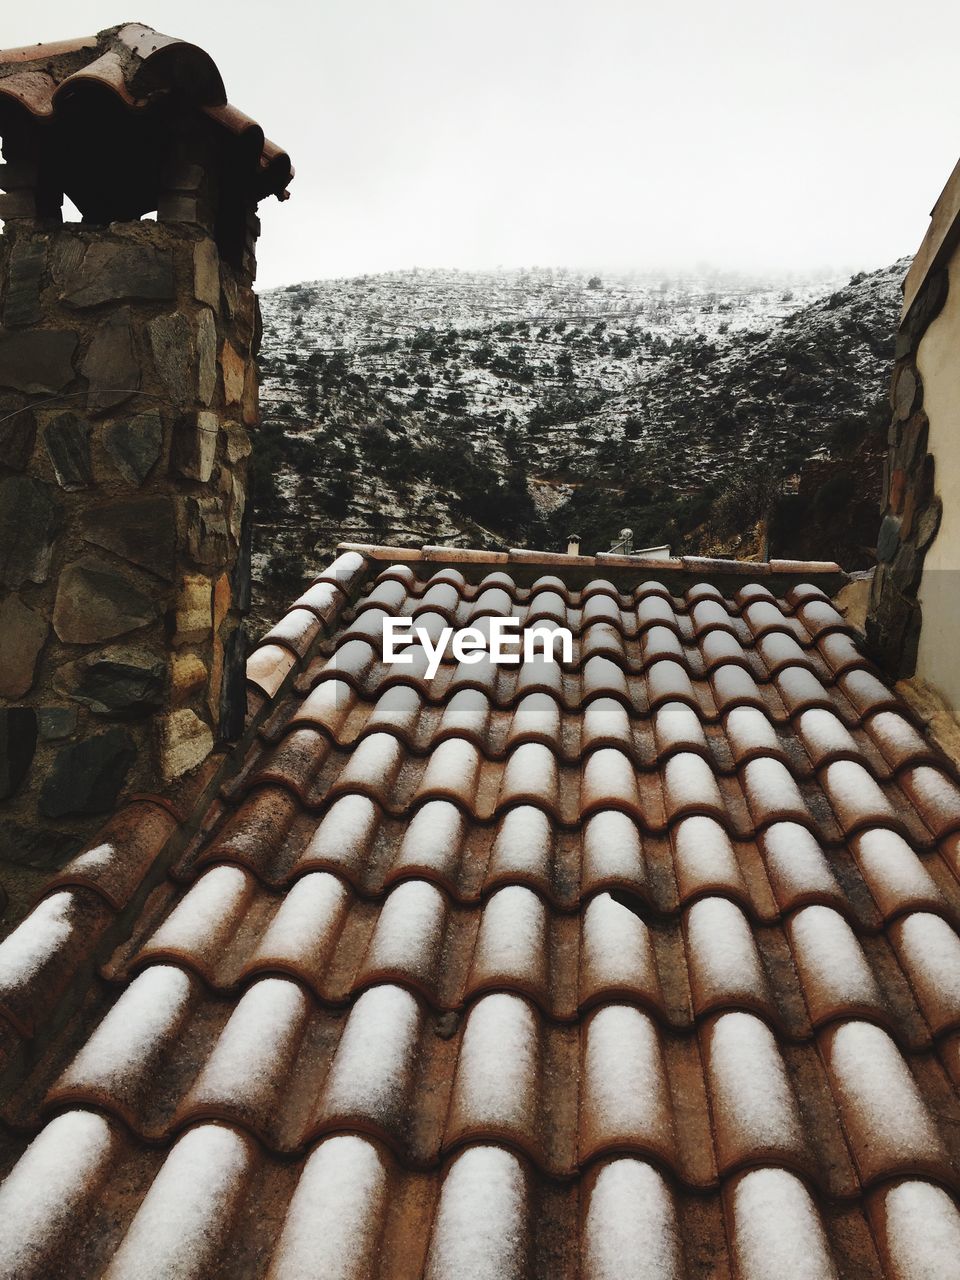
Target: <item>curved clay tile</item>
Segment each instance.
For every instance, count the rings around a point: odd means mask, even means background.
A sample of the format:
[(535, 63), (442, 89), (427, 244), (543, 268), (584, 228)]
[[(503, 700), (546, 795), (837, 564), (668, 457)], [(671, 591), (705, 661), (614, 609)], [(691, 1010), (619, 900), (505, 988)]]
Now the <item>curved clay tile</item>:
[(241, 147), (241, 162), (246, 171), (246, 181), (256, 199), (272, 194), (283, 200), (294, 173), (287, 153), (264, 137), (261, 125), (227, 102), (223, 80), (212, 57), (194, 44), (161, 34), (139, 23), (110, 28), (88, 39), (0, 51), (0, 101), (9, 101), (49, 128), (64, 111), (82, 112), (84, 97), (92, 92), (109, 92), (127, 112), (148, 113), (158, 101), (172, 101), (185, 108), (200, 109), (233, 145)]
[[(562, 581), (574, 558), (517, 560), (520, 583), (549, 568), (534, 590), (507, 577), (506, 553), (409, 553), (347, 546), (258, 648), (265, 682), (278, 661), (300, 675), (273, 694), (268, 719), (206, 809), (181, 818), (151, 796), (137, 801), (56, 876), (33, 912), (0, 947), (0, 1049), (7, 1073), (27, 1075), (3, 1106), (8, 1180), (0, 1190), (0, 1273), (26, 1279), (213, 1274), (233, 1264), (264, 1280), (327, 1272), (351, 1280), (390, 1280), (397, 1265), (426, 1280), (495, 1275), (498, 1280), (675, 1280), (702, 1271), (749, 1280), (778, 1275), (952, 1276), (960, 1250), (957, 1167), (960, 1150), (960, 791), (912, 713), (864, 664), (819, 587), (718, 589), (729, 566), (608, 563), (614, 583)], [(444, 667), (427, 681), (423, 658), (399, 680), (380, 663), (373, 624), (397, 610), (431, 627), (529, 607), (536, 599), (586, 629), (570, 670)], [(48, 56), (59, 79), (105, 51), (80, 43)], [(319, 625), (330, 638), (305, 672), (302, 653)], [(673, 588), (636, 583), (640, 573), (667, 573)]]

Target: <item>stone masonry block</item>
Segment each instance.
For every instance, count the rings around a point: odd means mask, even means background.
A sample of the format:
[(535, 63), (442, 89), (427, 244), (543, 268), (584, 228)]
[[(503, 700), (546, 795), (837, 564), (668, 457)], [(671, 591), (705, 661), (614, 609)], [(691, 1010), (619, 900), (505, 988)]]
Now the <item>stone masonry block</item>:
[(134, 345), (132, 320), (130, 308), (124, 306), (104, 320), (95, 332), (82, 366), (82, 372), (89, 382), (88, 408), (94, 414), (123, 403), (141, 387), (141, 372)]
[(222, 425), (226, 438), (226, 458), (232, 465), (250, 455), (252, 447), (249, 435), (243, 426), (236, 422), (226, 421)]
[(175, 605), (173, 642), (174, 646), (205, 640), (212, 634), (212, 597), (213, 585), (210, 579), (202, 575), (185, 575), (181, 581)]
[(161, 776), (165, 782), (170, 782), (199, 765), (213, 750), (214, 740), (211, 728), (191, 709), (183, 708), (158, 718), (157, 727), (158, 760)]
[(178, 311), (169, 314), (156, 317), (147, 326), (155, 367), (174, 405), (182, 409), (194, 401), (196, 348), (192, 327), (187, 317)]
[(221, 707), (221, 694), (224, 666), (224, 646), (219, 636), (215, 635), (213, 641), (209, 683), (207, 695), (207, 706), (213, 725), (218, 726)]
[(72, 362), (77, 347), (77, 335), (73, 330), (33, 329), (20, 331), (0, 330), (0, 386), (11, 388), (32, 394), (55, 393), (65, 389), (76, 377)]
[(82, 257), (64, 277), (60, 297), (65, 305), (76, 308), (93, 307), (109, 301), (134, 300), (162, 301), (175, 299), (175, 286), (172, 258), (169, 250), (150, 245), (96, 242), (88, 245)]
[(39, 806), (40, 811), (45, 817), (58, 818), (73, 815), (90, 815), (107, 812), (112, 809), (136, 755), (136, 744), (126, 729), (116, 728), (63, 747), (58, 754), (42, 788)]
[(206, 406), (210, 405), (216, 389), (217, 367), (217, 334), (214, 316), (210, 310), (205, 309), (200, 312), (197, 322), (198, 389), (200, 403)]
[(120, 499), (89, 510), (82, 523), (82, 535), (87, 542), (111, 551), (126, 560), (168, 580), (173, 578), (176, 535), (173, 500), (164, 494)]
[(49, 624), (41, 613), (26, 606), (16, 594), (10, 594), (0, 605), (0, 697), (19, 698), (28, 692), (34, 683), (37, 662), (49, 629)]
[(7, 798), (16, 792), (24, 781), (32, 763), (37, 741), (37, 725), (35, 712), (31, 708), (21, 707), (0, 708), (0, 800)]
[(159, 616), (156, 600), (141, 591), (134, 581), (107, 561), (95, 556), (86, 556), (65, 568), (60, 575), (53, 614), (53, 624), (59, 638), (66, 643), (89, 644), (122, 635), (153, 622)]
[(228, 529), (222, 500), (218, 496), (181, 499), (181, 517), (185, 530), (185, 541), (188, 554), (195, 564), (215, 570), (226, 564), (228, 545)]
[(11, 328), (38, 324), (42, 315), (40, 296), (41, 278), (46, 262), (47, 242), (45, 238), (21, 238), (12, 247), (9, 263), (8, 280), (3, 312), (3, 323)]
[(104, 449), (112, 464), (128, 483), (139, 486), (143, 483), (160, 457), (163, 438), (163, 427), (161, 415), (157, 410), (149, 410), (135, 416), (131, 420), (111, 423), (104, 430), (102, 438)]
[(90, 424), (76, 414), (68, 412), (58, 414), (47, 422), (43, 430), (43, 441), (60, 487), (69, 491), (87, 488), (94, 483), (90, 450)]
[(221, 356), (225, 401), (229, 405), (240, 404), (242, 400), (246, 368), (246, 363), (229, 341), (224, 341)]
[(216, 581), (214, 588), (213, 603), (213, 623), (215, 633), (219, 631), (228, 614), (232, 600), (230, 578), (227, 573), (223, 573)]
[(218, 311), (220, 304), (220, 273), (219, 256), (216, 244), (212, 239), (202, 239), (194, 248), (194, 297)]
[(170, 684), (171, 694), (175, 703), (180, 704), (186, 701), (206, 685), (208, 677), (207, 667), (197, 654), (190, 652), (180, 652), (173, 655), (170, 665)]
[(95, 715), (118, 720), (136, 720), (150, 714), (162, 705), (166, 665), (162, 657), (155, 651), (138, 647), (111, 646), (90, 653), (59, 668), (55, 678), (55, 687), (59, 692), (88, 706)]
[(35, 414), (32, 409), (17, 402), (14, 397), (0, 396), (0, 454), (5, 466), (13, 470), (24, 471), (28, 465), (32, 456), (36, 438), (37, 426)]
[(29, 476), (13, 475), (0, 479), (0, 584), (18, 588), (25, 582), (43, 583), (49, 574), (55, 538), (59, 528), (61, 509), (53, 487)]
[(219, 420), (215, 412), (205, 410), (184, 416), (175, 425), (173, 443), (173, 462), (181, 475), (206, 483), (211, 479), (215, 459), (219, 428)]

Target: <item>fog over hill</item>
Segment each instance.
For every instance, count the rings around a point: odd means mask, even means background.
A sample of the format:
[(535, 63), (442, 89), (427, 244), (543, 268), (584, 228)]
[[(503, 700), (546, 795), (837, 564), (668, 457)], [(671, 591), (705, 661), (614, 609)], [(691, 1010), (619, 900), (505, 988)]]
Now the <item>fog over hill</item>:
[(266, 617), (342, 540), (563, 548), (568, 532), (581, 533), (584, 553), (607, 548), (630, 526), (637, 546), (665, 542), (680, 552), (838, 556), (851, 569), (870, 563), (886, 423), (885, 397), (905, 263), (842, 282), (831, 278), (760, 280), (716, 274), (610, 277), (550, 268), (495, 272), (409, 271), (289, 286), (263, 294), (262, 401), (264, 420), (256, 456), (258, 521), (255, 546)]

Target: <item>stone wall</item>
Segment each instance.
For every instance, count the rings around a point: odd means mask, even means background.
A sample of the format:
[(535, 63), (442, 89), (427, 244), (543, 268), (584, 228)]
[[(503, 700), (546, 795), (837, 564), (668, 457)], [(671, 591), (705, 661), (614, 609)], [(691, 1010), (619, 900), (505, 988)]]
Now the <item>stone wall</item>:
[(934, 686), (952, 707), (955, 714), (960, 711), (960, 669), (957, 646), (960, 635), (960, 252), (955, 251), (947, 263), (946, 297), (941, 310), (926, 331), (918, 347), (917, 366), (924, 388), (924, 405), (929, 421), (928, 450), (936, 462), (936, 487), (943, 515), (925, 558), (917, 596), (924, 614), (917, 658), (917, 675)]
[(215, 239), (199, 226), (144, 222), (54, 226), (18, 219), (0, 238), (0, 859), (46, 868), (58, 865), (125, 795), (156, 789), (202, 762), (218, 739), (237, 736), (245, 713), (243, 616), (249, 599), (248, 480), (249, 430), (258, 420), (254, 359), (259, 333), (252, 274), (220, 262)]
[(882, 515), (877, 544), (877, 564), (866, 623), (867, 640), (883, 668), (895, 678), (912, 676), (917, 670), (922, 623), (925, 630), (930, 624), (918, 595), (925, 557), (937, 534), (942, 514), (941, 500), (935, 491), (935, 458), (930, 449), (930, 424), (919, 356), (925, 337), (945, 304), (948, 286), (947, 271), (942, 268), (930, 270), (912, 296), (898, 329), (895, 364), (891, 387), (892, 419), (888, 434), (889, 453), (884, 472)]

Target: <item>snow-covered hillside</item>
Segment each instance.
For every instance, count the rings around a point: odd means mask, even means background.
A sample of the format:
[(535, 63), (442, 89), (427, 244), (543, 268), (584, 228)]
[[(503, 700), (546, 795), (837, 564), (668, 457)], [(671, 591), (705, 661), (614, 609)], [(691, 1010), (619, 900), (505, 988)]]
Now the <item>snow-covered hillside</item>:
[(733, 549), (773, 488), (788, 486), (807, 458), (848, 455), (879, 423), (904, 263), (842, 284), (836, 280), (749, 280), (718, 275), (605, 277), (542, 269), (488, 273), (415, 271), (290, 286), (263, 294), (262, 400), (264, 423), (256, 454), (258, 484), (257, 579), (282, 597), (343, 538), (401, 542), (520, 543), (556, 550), (572, 528), (584, 535), (584, 552), (610, 545), (621, 527), (633, 526), (639, 543), (667, 541), (691, 551), (726, 539)]

